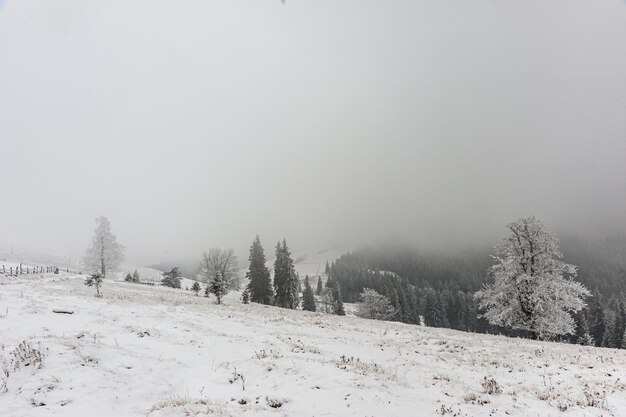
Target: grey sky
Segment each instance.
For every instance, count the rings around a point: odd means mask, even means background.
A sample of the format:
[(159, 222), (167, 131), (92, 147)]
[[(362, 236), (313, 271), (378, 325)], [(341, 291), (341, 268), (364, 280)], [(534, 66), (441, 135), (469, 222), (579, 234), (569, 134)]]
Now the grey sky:
[(502, 235), (502, 225), (523, 215), (536, 214), (555, 229), (597, 234), (626, 232), (626, 6), (622, 0), (492, 1), (289, 1), (283, 6), (280, 1), (54, 1), (0, 0), (0, 192), (0, 242), (73, 255), (83, 253), (99, 215), (106, 215), (131, 258), (149, 261), (164, 257), (197, 256), (205, 248), (217, 245), (245, 249), (258, 232), (268, 250), (283, 235), (297, 249), (357, 243), (392, 236), (440, 245), (484, 241)]

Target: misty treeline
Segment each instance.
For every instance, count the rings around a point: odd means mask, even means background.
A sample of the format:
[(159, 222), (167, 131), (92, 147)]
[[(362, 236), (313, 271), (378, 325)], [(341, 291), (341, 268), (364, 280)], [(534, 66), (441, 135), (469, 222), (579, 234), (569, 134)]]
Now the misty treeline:
[[(329, 266), (329, 280), (338, 283), (344, 301), (350, 303), (362, 302), (364, 293), (371, 289), (386, 298), (393, 307), (393, 313), (387, 319), (413, 324), (423, 323), (428, 326), (450, 328), (464, 331), (536, 338), (530, 327), (515, 328), (510, 326), (491, 324), (485, 317), (485, 309), (479, 308), (480, 300), (475, 296), (492, 280), (494, 260), (489, 249), (466, 250), (460, 253), (436, 254), (398, 246), (380, 246), (363, 248), (342, 256)], [(566, 317), (551, 316), (544, 325), (561, 326), (561, 330), (555, 330), (548, 339), (605, 347), (626, 348), (625, 325), (626, 239), (613, 237), (600, 241), (584, 240), (567, 235), (560, 243), (564, 258), (573, 265), (562, 263), (568, 272), (576, 264), (576, 282), (564, 285), (576, 285), (580, 283), (590, 291), (579, 289), (577, 295), (585, 302), (576, 308), (562, 309)], [(570, 320), (572, 332), (565, 331)], [(576, 304), (576, 296), (569, 301)]]

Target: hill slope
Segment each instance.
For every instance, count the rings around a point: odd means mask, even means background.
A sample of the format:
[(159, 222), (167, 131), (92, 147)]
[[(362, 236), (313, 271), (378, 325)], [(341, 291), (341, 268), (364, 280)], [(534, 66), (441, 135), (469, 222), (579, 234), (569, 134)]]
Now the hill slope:
[[(529, 341), (407, 325), (240, 304), (236, 293), (226, 299), (224, 307), (185, 291), (106, 281), (102, 300), (93, 297), (94, 290), (85, 287), (80, 276), (66, 274), (12, 278), (0, 276), (0, 332), (4, 361), (10, 361), (10, 353), (24, 339), (46, 354), (40, 370), (35, 363), (10, 372), (7, 382), (8, 393), (0, 393), (0, 408), (6, 416), (182, 416), (191, 415), (246, 416), (504, 416), (590, 416), (626, 416), (626, 351)], [(495, 379), (502, 393), (486, 394), (481, 384), (486, 377)], [(74, 310), (74, 314), (54, 314), (52, 309)]]

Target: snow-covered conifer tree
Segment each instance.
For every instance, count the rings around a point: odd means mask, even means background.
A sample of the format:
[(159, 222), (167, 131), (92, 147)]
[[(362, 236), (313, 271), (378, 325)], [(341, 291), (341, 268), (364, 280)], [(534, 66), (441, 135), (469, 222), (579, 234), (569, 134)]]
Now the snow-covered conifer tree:
[(209, 284), (210, 292), (215, 295), (217, 300), (217, 304), (221, 304), (221, 301), (224, 295), (228, 294), (228, 284), (219, 271), (218, 270), (211, 280)]
[(201, 289), (200, 285), (198, 281), (194, 281), (193, 285), (192, 285), (191, 289), (195, 294), (197, 297)]
[(161, 280), (161, 284), (168, 287), (179, 289), (181, 288), (181, 273), (178, 267), (174, 267), (172, 270), (163, 273), (163, 279)]
[(276, 259), (274, 265), (274, 278), (275, 304), (280, 307), (293, 309), (297, 308), (299, 303), (298, 290), (298, 277), (295, 271), (294, 263), (285, 240), (281, 243), (279, 242), (276, 247)]
[(315, 298), (312, 288), (310, 284), (308, 275), (305, 277), (303, 295), (303, 310), (310, 311), (316, 311), (316, 307)]
[(596, 346), (600, 346), (605, 332), (606, 323), (605, 322), (605, 315), (603, 307), (603, 300), (601, 295), (598, 290), (595, 290), (589, 302), (589, 307), (588, 322), (590, 334), (594, 340)]
[(273, 299), (273, 289), (269, 270), (266, 265), (266, 260), (263, 248), (257, 235), (250, 248), (249, 262), (250, 262), (248, 271), (246, 272), (246, 276), (249, 280), (247, 287), (252, 302), (264, 304), (271, 304)]
[(346, 315), (341, 295), (341, 292), (339, 287), (339, 283), (335, 280), (330, 291), (332, 303), (333, 310), (333, 314), (340, 315)]

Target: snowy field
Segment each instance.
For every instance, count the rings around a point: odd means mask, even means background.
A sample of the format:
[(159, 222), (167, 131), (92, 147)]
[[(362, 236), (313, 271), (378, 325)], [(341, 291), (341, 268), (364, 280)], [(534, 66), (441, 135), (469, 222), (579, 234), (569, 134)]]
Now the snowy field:
[[(213, 298), (196, 297), (187, 291), (118, 282), (105, 282), (102, 299), (94, 298), (94, 290), (83, 285), (82, 277), (65, 273), (0, 278), (0, 338), (2, 362), (10, 375), (0, 373), (8, 391), (0, 394), (0, 416), (115, 416), (382, 416), (626, 416), (626, 351), (537, 342), (392, 323), (287, 310), (238, 302), (239, 293), (230, 294), (222, 306), (215, 305)], [(42, 353), (41, 364), (31, 351), (15, 368), (12, 353), (23, 340)], [(74, 314), (55, 314), (54, 309), (70, 310)], [(492, 378), (496, 384), (484, 382)]]

